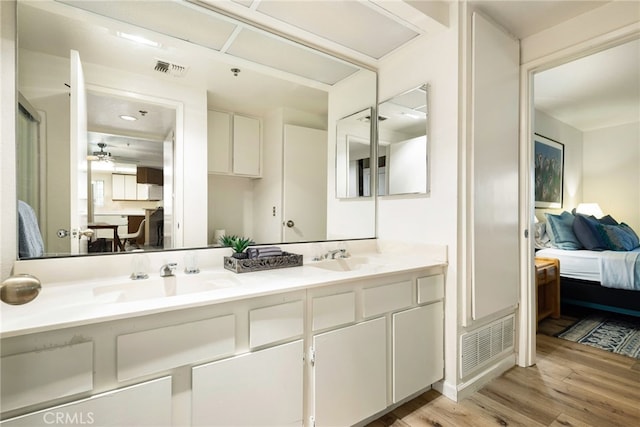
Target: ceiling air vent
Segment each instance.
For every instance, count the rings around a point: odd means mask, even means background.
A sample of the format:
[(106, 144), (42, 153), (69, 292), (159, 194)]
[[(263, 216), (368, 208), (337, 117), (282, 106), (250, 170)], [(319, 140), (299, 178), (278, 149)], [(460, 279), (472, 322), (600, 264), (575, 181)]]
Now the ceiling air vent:
[(157, 59), (155, 65), (154, 70), (164, 74), (170, 75), (176, 77), (184, 77), (188, 71), (188, 67), (182, 65), (176, 64), (163, 60)]

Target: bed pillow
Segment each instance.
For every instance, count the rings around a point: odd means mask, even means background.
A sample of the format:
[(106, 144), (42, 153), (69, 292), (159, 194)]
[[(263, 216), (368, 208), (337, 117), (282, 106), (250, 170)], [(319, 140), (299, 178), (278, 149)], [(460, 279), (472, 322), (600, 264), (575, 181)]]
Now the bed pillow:
[(618, 225), (618, 223), (611, 215), (608, 215), (604, 216), (598, 220), (601, 224), (612, 225)]
[(640, 238), (636, 232), (627, 224), (623, 222), (623, 223), (619, 224), (630, 234), (631, 234), (634, 239), (638, 242), (638, 246), (640, 246)]
[[(577, 238), (584, 248), (588, 250), (601, 251), (610, 249), (610, 239), (603, 230), (604, 224), (594, 217), (578, 214), (574, 217), (573, 226), (573, 231)], [(615, 227), (612, 224), (607, 226)]]
[(570, 213), (565, 211), (559, 215), (544, 213), (547, 220), (547, 231), (550, 235), (553, 247), (561, 249), (576, 250), (584, 248), (573, 231), (573, 226), (574, 216)]
[(618, 251), (630, 251), (639, 246), (638, 236), (635, 233), (629, 226), (623, 223), (618, 225), (612, 225), (600, 224), (601, 230), (609, 250)]

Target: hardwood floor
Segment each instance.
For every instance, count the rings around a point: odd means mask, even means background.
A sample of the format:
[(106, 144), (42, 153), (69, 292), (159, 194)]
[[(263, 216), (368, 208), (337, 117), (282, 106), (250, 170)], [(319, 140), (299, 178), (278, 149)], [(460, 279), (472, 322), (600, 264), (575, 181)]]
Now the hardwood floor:
[(457, 403), (451, 401), (432, 389), (368, 425), (372, 427), (403, 427), (434, 426), (438, 427), (483, 426), (571, 426), (578, 427), (591, 426), (598, 427), (613, 426), (628, 427), (640, 425), (640, 361), (638, 360), (538, 333), (537, 338), (537, 365), (527, 368), (515, 367), (490, 383), (467, 399)]

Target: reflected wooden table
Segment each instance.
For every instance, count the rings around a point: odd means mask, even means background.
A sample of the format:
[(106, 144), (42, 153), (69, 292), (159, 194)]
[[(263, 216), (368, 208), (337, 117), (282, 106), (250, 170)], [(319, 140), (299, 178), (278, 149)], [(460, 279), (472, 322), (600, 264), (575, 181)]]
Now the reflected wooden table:
[(114, 251), (125, 251), (124, 244), (120, 239), (118, 233), (118, 225), (111, 224), (105, 223), (91, 223), (87, 225), (89, 229), (99, 230), (102, 229), (109, 229), (113, 231)]

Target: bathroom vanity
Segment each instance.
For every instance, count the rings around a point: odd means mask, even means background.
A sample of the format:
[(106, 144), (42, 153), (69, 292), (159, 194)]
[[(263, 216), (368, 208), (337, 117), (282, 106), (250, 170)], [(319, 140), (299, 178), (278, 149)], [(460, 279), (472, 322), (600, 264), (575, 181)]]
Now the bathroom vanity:
[[(378, 415), (424, 390), (443, 377), (443, 315), (445, 258), (419, 254), (371, 253), (352, 253), (350, 258), (305, 263), (302, 267), (234, 275), (218, 266), (202, 266), (200, 274), (187, 275), (179, 271), (174, 276), (135, 281), (119, 278), (44, 284), (41, 294), (28, 305), (2, 307), (2, 426), (50, 425), (54, 419), (69, 425), (151, 426), (216, 425), (291, 425), (322, 426), (353, 425)], [(218, 256), (224, 249), (211, 249), (199, 253)]]

